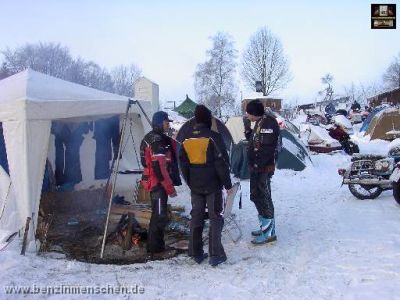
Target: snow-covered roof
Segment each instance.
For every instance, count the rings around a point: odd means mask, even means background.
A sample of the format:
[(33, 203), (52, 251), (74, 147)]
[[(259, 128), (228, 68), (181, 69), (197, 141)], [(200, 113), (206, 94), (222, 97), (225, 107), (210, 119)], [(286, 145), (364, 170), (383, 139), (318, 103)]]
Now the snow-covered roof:
[[(28, 69), (24, 71), (9, 77), (0, 81), (0, 120), (31, 119), (56, 119), (100, 115), (119, 114), (125, 111), (129, 98), (127, 97), (102, 91), (67, 81)], [(140, 113), (138, 107), (132, 106), (130, 111)], [(142, 105), (147, 111), (149, 103), (141, 102)]]
[(182, 125), (188, 120), (182, 116), (177, 112), (172, 110), (166, 109), (165, 112), (167, 112), (170, 119), (174, 121), (172, 122), (171, 123), (171, 127), (176, 130), (179, 130)]

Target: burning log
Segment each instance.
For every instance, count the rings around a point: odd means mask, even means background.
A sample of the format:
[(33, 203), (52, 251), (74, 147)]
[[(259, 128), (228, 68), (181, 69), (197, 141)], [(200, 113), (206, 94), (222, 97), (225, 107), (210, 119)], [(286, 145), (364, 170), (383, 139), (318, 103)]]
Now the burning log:
[(147, 206), (139, 205), (113, 205), (112, 209), (111, 210), (111, 215), (123, 215), (132, 214), (136, 220), (142, 227), (147, 228), (149, 227), (149, 225), (151, 217), (151, 209), (146, 205)]
[(132, 213), (128, 213), (128, 220), (127, 229), (124, 231), (126, 232), (124, 238), (123, 248), (124, 250), (128, 250), (131, 248), (132, 244), (133, 223), (134, 216)]

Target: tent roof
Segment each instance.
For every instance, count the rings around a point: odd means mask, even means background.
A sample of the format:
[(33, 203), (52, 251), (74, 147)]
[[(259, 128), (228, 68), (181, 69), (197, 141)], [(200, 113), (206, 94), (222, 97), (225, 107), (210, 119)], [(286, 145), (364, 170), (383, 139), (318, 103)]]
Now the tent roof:
[(186, 98), (177, 108), (176, 106), (175, 111), (182, 115), (186, 118), (190, 118), (194, 116), (194, 112), (197, 105), (197, 103), (192, 100), (186, 94)]
[[(29, 119), (51, 119), (70, 118), (123, 113), (126, 109), (128, 98), (120, 95), (105, 92), (67, 81), (37, 72), (30, 69), (24, 71), (9, 77), (0, 81), (0, 121), (8, 120)], [(133, 106), (131, 111), (140, 113), (137, 108)], [(142, 106), (147, 106), (143, 102)]]
[(370, 123), (364, 135), (370, 135), (370, 139), (391, 139), (390, 135), (387, 137), (387, 133), (392, 130), (396, 131), (400, 130), (400, 109), (392, 107), (381, 110), (375, 114)]

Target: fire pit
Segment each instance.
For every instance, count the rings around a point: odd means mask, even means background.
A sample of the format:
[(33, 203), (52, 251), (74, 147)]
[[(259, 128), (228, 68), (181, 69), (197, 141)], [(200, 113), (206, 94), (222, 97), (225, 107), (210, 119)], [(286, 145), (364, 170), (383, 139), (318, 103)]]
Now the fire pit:
[(189, 230), (189, 220), (182, 215), (182, 209), (169, 206), (171, 222), (166, 230), (165, 239), (167, 251), (152, 257), (148, 255), (146, 250), (147, 230), (151, 214), (151, 207), (145, 204), (129, 205), (113, 205), (103, 259), (100, 259), (100, 252), (106, 218), (107, 203), (103, 196), (103, 189), (85, 191), (61, 192), (52, 192), (43, 194), (40, 207), (41, 216), (38, 225), (37, 236), (41, 243), (40, 252), (62, 252), (69, 258), (91, 263), (106, 264), (129, 264), (143, 262), (154, 259), (165, 259), (173, 257), (186, 251), (187, 247)]

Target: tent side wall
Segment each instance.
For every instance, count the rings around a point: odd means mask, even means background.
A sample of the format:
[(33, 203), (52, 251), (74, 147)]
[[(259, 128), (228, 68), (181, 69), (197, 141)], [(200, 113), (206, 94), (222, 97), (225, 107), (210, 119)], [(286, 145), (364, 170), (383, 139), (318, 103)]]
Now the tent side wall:
[[(0, 122), (2, 122), (10, 172), (10, 177), (15, 193), (16, 208), (20, 216), (17, 226), (24, 227), (27, 217), (33, 217), (33, 233), (37, 224), (37, 214), (40, 200), (43, 178), (48, 151), (51, 121), (59, 119), (80, 118), (90, 118), (96, 116), (121, 114), (125, 112), (130, 99), (119, 95), (108, 93), (81, 85), (66, 81), (33, 71), (28, 69), (0, 81)], [(140, 121), (145, 132), (151, 129), (138, 105), (132, 104), (130, 112), (142, 115)], [(145, 112), (151, 111), (151, 103), (139, 101)]]
[[(11, 181), (14, 187), (16, 202), (16, 206), (19, 212), (20, 219), (16, 223), (20, 227), (14, 229), (17, 230), (24, 226), (27, 217), (33, 218), (33, 224), (31, 233), (36, 231), (37, 220), (44, 172), (48, 149), (51, 123), (51, 120), (32, 121), (34, 120), (25, 120), (21, 121), (9, 121), (3, 122), (4, 136), (6, 145)], [(33, 233), (29, 237), (30, 240), (34, 238)]]
[(393, 130), (400, 131), (400, 113), (399, 109), (394, 111), (386, 112), (376, 115), (372, 120), (365, 135), (370, 135), (371, 139), (387, 139), (386, 132)]

